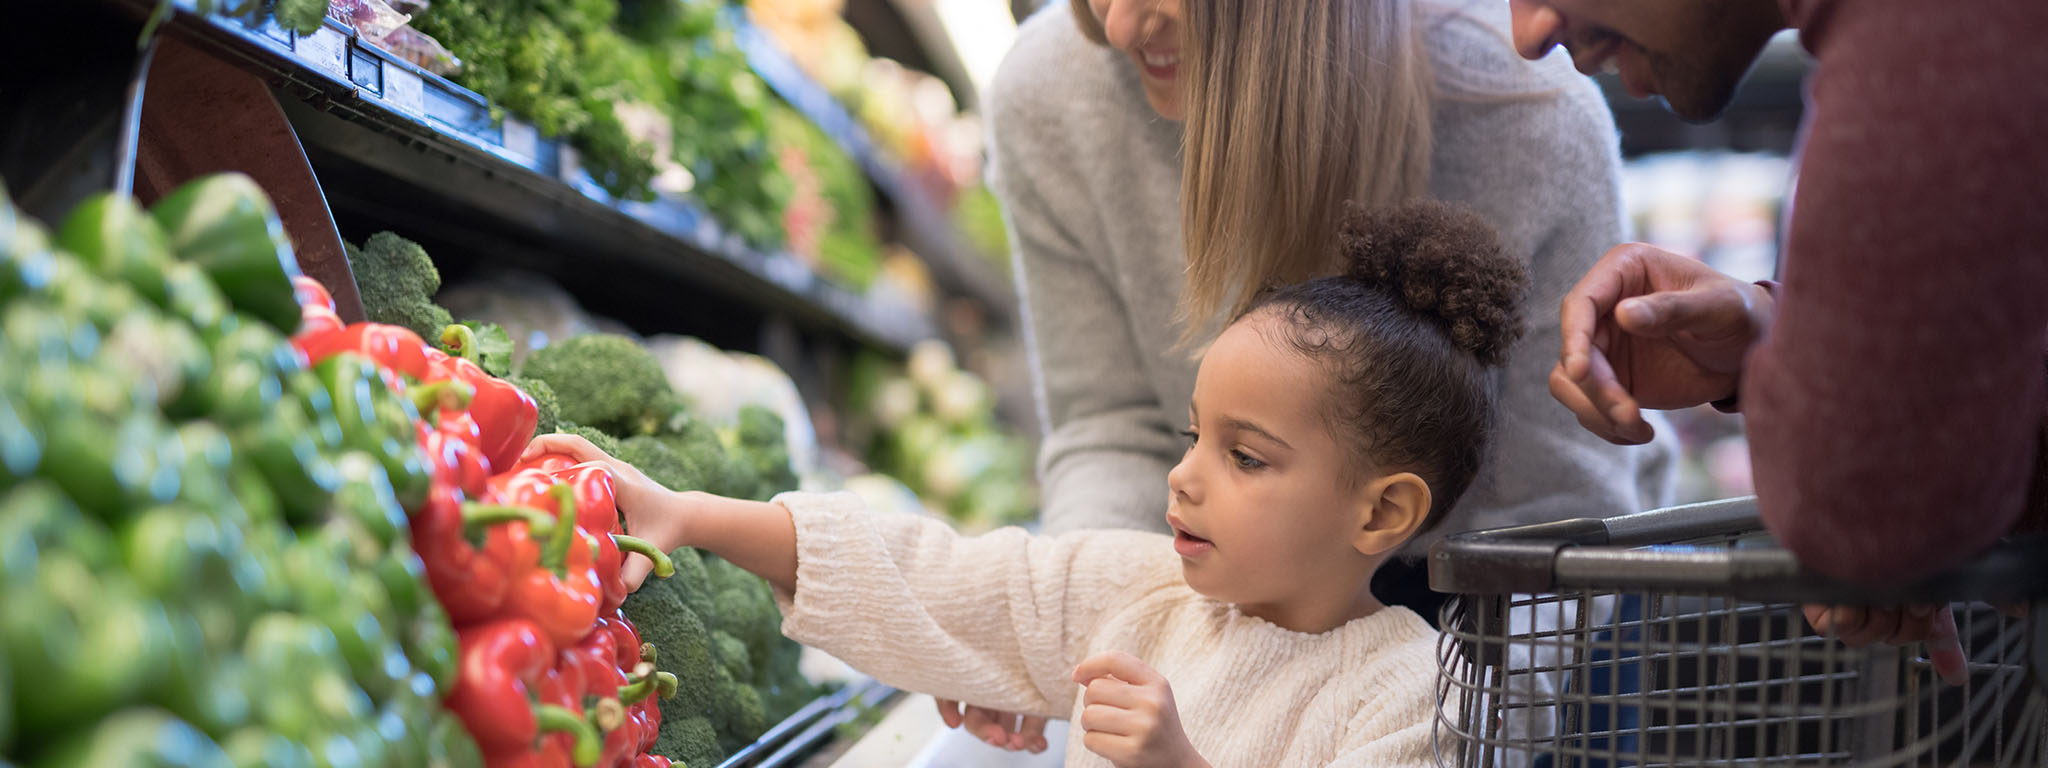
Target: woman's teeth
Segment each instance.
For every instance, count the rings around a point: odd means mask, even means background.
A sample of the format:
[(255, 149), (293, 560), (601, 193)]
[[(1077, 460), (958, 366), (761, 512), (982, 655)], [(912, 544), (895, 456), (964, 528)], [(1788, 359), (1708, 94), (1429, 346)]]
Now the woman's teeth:
[(1610, 76), (1619, 74), (1620, 70), (1618, 61), (1619, 57), (1618, 54), (1608, 57), (1602, 64), (1601, 71)]
[(1142, 59), (1147, 66), (1158, 68), (1174, 67), (1178, 62), (1178, 54), (1163, 54), (1141, 53)]

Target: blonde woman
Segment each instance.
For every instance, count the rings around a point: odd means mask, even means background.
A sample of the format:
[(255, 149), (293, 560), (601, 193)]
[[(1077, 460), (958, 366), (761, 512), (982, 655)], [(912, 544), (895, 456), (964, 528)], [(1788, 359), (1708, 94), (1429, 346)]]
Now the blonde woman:
[[(1039, 459), (1046, 532), (1109, 527), (1166, 531), (1167, 474), (1187, 449), (1181, 438), (1201, 347), (1262, 289), (1336, 272), (1332, 222), (1346, 199), (1381, 205), (1424, 196), (1460, 202), (1480, 213), (1531, 275), (1530, 306), (1553, 306), (1609, 245), (1622, 240), (1616, 132), (1600, 93), (1561, 56), (1524, 63), (1507, 39), (1506, 4), (1493, 0), (1447, 5), (1401, 0), (1075, 0), (1027, 20), (986, 98), (991, 134), (991, 178), (1010, 225), (1044, 443)], [(1560, 341), (1555, 316), (1536, 316), (1497, 382), (1500, 416), (1498, 446), (1443, 531), (1622, 513), (1664, 501), (1668, 445), (1628, 449), (1587, 434), (1548, 394), (1547, 378)], [(1007, 749), (1044, 750), (1043, 723), (940, 702), (946, 721)], [(1421, 563), (1384, 566), (1373, 587), (1382, 600), (1437, 615)]]

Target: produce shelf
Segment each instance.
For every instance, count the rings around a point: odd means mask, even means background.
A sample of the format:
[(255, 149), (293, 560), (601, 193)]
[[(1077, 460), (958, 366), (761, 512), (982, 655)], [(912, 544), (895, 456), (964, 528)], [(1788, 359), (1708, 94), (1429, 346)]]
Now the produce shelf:
[[(872, 302), (822, 279), (791, 254), (755, 250), (691, 201), (669, 198), (643, 202), (612, 198), (577, 166), (575, 150), (514, 118), (494, 119), (485, 98), (358, 39), (352, 30), (331, 20), (311, 35), (297, 35), (268, 20), (259, 25), (193, 12), (194, 0), (176, 0), (170, 30), (264, 76), (276, 90), (297, 98), (281, 100), (337, 211), (357, 210), (414, 239), (464, 242), (505, 261), (560, 277), (587, 304), (601, 310), (612, 308), (589, 294), (605, 285), (642, 298), (665, 295), (682, 312), (709, 293), (761, 315), (784, 315), (797, 324), (897, 352), (935, 333), (933, 321), (909, 308)], [(155, 4), (149, 0), (110, 0), (142, 13)]]
[(1005, 322), (1015, 317), (1016, 297), (1010, 284), (983, 255), (974, 252), (934, 200), (907, 177), (896, 162), (879, 149), (859, 122), (823, 87), (808, 76), (771, 35), (737, 11), (732, 14), (736, 42), (754, 70), (770, 88), (842, 147), (861, 167), (896, 215), (901, 241), (928, 263), (940, 285), (952, 293), (977, 300)]

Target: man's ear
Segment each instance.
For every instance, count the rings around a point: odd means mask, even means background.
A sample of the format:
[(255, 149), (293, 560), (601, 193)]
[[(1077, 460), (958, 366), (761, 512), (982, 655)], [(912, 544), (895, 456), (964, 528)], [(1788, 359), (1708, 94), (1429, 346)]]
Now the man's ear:
[(1376, 478), (1358, 491), (1357, 517), (1352, 544), (1356, 550), (1365, 555), (1374, 556), (1393, 551), (1414, 536), (1427, 519), (1432, 505), (1432, 495), (1427, 483), (1413, 472), (1400, 472)]

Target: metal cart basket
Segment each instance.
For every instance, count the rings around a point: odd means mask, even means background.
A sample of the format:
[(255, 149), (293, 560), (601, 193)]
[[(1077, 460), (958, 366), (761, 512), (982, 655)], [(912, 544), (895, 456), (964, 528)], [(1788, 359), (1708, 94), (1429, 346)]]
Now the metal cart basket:
[[(1599, 520), (1583, 519), (1451, 536), (1431, 551), (1431, 587), (1455, 595), (1440, 615), (1438, 709), (1434, 732), (1437, 765), (1478, 768), (1739, 765), (1778, 766), (2048, 766), (2048, 535), (2014, 538), (1965, 566), (1909, 588), (1886, 591), (1853, 588), (1806, 571), (1761, 529), (1753, 499), (1734, 499)], [(1918, 646), (1854, 648), (1811, 631), (1800, 610), (1807, 603), (1857, 605), (1950, 604), (1969, 665), (1968, 683), (1946, 687)], [(2008, 615), (2014, 606), (2030, 607), (2023, 617)]]

